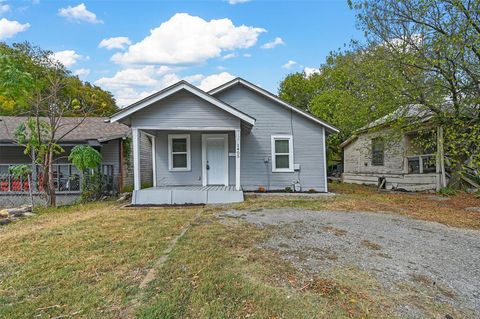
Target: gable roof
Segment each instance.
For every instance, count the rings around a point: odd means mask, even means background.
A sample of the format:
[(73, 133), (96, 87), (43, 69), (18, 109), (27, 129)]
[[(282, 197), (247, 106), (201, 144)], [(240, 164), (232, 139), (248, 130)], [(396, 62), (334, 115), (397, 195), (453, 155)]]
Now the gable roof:
[(111, 122), (116, 122), (144, 108), (177, 92), (181, 90), (185, 90), (231, 114), (236, 117), (249, 124), (254, 125), (256, 120), (247, 114), (220, 100), (210, 95), (198, 88), (183, 80), (176, 83), (145, 98), (126, 107), (109, 117)]
[[(105, 118), (99, 117), (89, 117), (85, 118), (81, 117), (63, 117), (60, 121), (58, 132), (58, 137), (64, 134), (75, 126), (78, 125), (74, 130), (66, 135), (62, 140), (62, 142), (84, 142), (90, 140), (96, 140), (99, 142), (103, 142), (114, 139), (126, 137), (129, 133), (130, 130), (128, 126), (120, 123), (109, 123), (105, 122)], [(0, 142), (13, 142), (15, 129), (22, 123), (26, 121), (29, 117), (9, 116), (0, 116)], [(40, 118), (46, 121), (48, 118)]]
[(266, 90), (250, 82), (239, 77), (238, 77), (220, 86), (209, 91), (208, 94), (215, 95), (235, 85), (239, 84), (244, 86), (248, 88), (289, 109), (294, 111), (303, 116), (325, 127), (329, 131), (333, 133), (337, 133), (340, 131), (338, 129), (315, 116), (310, 113), (305, 111), (290, 104), (281, 99), (277, 96)]
[(353, 132), (352, 136), (351, 136), (339, 145), (340, 148), (343, 148), (347, 146), (358, 138), (358, 136), (371, 130), (375, 128), (384, 127), (389, 125), (395, 121), (403, 118), (407, 119), (411, 119), (416, 118), (423, 122), (427, 122), (431, 117), (431, 111), (430, 111), (422, 105), (418, 104), (408, 104), (398, 108), (394, 111), (369, 123)]

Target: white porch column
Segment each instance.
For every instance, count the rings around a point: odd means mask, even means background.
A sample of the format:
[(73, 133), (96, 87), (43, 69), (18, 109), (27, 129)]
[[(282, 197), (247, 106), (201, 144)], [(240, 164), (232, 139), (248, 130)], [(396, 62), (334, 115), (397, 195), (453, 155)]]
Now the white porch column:
[(134, 183), (134, 190), (140, 190), (141, 186), (140, 162), (140, 139), (139, 141), (140, 136), (138, 128), (132, 128), (132, 134), (133, 156), (133, 161)]
[(152, 149), (152, 162), (153, 176), (152, 174), (153, 182), (153, 187), (155, 187), (157, 186), (157, 182), (156, 165), (156, 137), (155, 135), (151, 135)]
[(240, 174), (241, 160), (240, 162), (241, 156), (241, 133), (240, 129), (235, 129), (235, 141), (236, 163), (235, 168), (236, 166), (235, 183), (235, 188), (238, 192), (241, 188), (240, 181)]

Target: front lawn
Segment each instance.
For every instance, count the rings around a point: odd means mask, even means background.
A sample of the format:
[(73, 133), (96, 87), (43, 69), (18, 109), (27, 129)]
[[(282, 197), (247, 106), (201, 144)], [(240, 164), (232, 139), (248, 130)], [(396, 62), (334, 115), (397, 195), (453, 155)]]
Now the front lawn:
[[(461, 194), (445, 199), (429, 194), (393, 194), (379, 193), (369, 187), (334, 184), (330, 190), (340, 195), (332, 197), (265, 197), (249, 198), (243, 203), (221, 206), (123, 209), (116, 203), (96, 203), (43, 211), (40, 215), (0, 228), (0, 244), (2, 248), (0, 263), (0, 318), (179, 318), (281, 318), (394, 317), (394, 300), (388, 291), (384, 291), (373, 277), (357, 269), (344, 269), (319, 276), (303, 273), (272, 250), (262, 248), (260, 244), (272, 235), (273, 228), (258, 228), (234, 218), (218, 218), (219, 213), (232, 210), (292, 207), (313, 210), (339, 210), (385, 212), (471, 229), (480, 229), (479, 214), (464, 208), (480, 206), (480, 200), (472, 195)], [(142, 291), (139, 285), (170, 243), (190, 221), (194, 223), (175, 246), (163, 266), (157, 269), (154, 280)]]
[(74, 317), (95, 318), (117, 318), (125, 314), (130, 300), (137, 295), (138, 285), (153, 262), (185, 223), (194, 216), (198, 208), (124, 210), (111, 203), (76, 206), (54, 210), (37, 217), (24, 220), (0, 229), (0, 242), (2, 258), (0, 260), (0, 318), (53, 318), (61, 315)]

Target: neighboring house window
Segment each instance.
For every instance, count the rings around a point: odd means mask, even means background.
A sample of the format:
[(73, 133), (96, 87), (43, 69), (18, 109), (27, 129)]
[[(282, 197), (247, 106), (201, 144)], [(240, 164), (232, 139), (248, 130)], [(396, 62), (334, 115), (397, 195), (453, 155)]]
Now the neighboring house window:
[(271, 137), (272, 159), (272, 172), (293, 172), (293, 143), (291, 135), (275, 135)]
[(383, 138), (378, 137), (380, 138), (376, 138), (372, 139), (372, 165), (375, 166), (383, 166), (384, 164), (384, 142)]
[(168, 143), (169, 165), (169, 171), (189, 171), (191, 167), (190, 142), (190, 135), (186, 134), (169, 134), (168, 137)]

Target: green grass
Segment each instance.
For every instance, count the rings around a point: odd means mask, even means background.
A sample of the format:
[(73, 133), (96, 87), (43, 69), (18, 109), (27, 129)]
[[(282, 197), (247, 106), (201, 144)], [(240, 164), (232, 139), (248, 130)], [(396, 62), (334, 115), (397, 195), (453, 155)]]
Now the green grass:
[(15, 318), (52, 317), (69, 314), (77, 317), (92, 318), (115, 318), (125, 312), (129, 301), (137, 292), (138, 283), (168, 242), (195, 213), (197, 209), (122, 210), (111, 203), (75, 206), (54, 210), (49, 213), (44, 212), (41, 216), (22, 221), (1, 229), (0, 236), (0, 244), (2, 248), (2, 257), (0, 263), (0, 318)]

